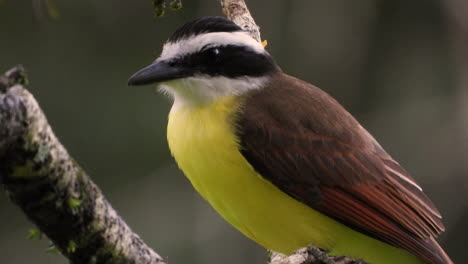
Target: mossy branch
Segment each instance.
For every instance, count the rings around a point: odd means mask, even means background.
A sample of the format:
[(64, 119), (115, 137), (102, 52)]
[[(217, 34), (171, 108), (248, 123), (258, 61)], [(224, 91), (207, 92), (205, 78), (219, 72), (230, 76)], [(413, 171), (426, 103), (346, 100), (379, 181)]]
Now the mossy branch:
[(250, 35), (257, 41), (261, 42), (260, 32), (260, 28), (255, 22), (244, 0), (220, 0), (221, 7), (223, 12), (227, 18), (231, 20), (238, 25), (243, 29), (249, 32)]
[(122, 263), (149, 264), (166, 263), (163, 259), (143, 242), (126, 224), (104, 197), (100, 189), (94, 184), (86, 173), (73, 159), (55, 136), (36, 100), (24, 85), (27, 81), (24, 70), (20, 65), (0, 76), (0, 182), (4, 187), (10, 199), (21, 208), (26, 215), (54, 244), (57, 249), (73, 263)]
[(344, 256), (330, 256), (326, 254), (326, 252), (310, 244), (308, 247), (297, 249), (292, 255), (288, 256), (275, 252), (271, 251), (269, 260), (268, 264), (366, 264), (365, 262), (353, 260)]

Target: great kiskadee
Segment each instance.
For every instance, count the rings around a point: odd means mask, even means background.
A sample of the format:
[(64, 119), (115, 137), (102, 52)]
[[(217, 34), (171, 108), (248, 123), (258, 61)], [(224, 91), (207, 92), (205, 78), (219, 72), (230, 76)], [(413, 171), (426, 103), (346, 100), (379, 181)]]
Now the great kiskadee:
[(129, 85), (141, 85), (157, 83), (162, 91), (170, 95), (174, 101), (169, 117), (167, 135), (170, 149), (179, 166), (198, 192), (230, 223), (248, 237), (266, 248), (288, 254), (311, 243), (328, 251), (330, 255), (342, 255), (378, 264), (411, 264), (422, 263), (445, 264), (453, 263), (434, 238), (444, 231), (440, 213), (415, 181), (343, 107), (328, 94), (311, 84), (285, 74), (262, 45), (231, 21), (221, 17), (203, 17), (187, 23), (175, 31), (164, 45), (161, 55), (154, 63), (134, 74), (128, 81)]

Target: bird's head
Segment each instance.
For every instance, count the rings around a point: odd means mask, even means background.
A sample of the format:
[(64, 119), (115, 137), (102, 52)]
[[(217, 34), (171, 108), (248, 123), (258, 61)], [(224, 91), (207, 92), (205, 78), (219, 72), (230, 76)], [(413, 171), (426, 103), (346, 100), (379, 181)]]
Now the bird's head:
[(128, 81), (128, 85), (141, 85), (157, 83), (161, 89), (174, 97), (175, 103), (195, 104), (208, 102), (224, 96), (240, 95), (251, 90), (263, 88), (274, 73), (280, 70), (261, 43), (252, 38), (249, 34), (231, 21), (221, 17), (202, 17), (189, 22), (176, 30), (164, 45), (161, 54), (154, 63), (135, 73)]

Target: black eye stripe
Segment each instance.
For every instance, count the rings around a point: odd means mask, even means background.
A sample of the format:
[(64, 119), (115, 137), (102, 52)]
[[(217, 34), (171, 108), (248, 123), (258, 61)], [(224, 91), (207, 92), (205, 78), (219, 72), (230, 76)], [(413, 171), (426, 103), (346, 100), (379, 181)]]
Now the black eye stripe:
[(205, 56), (212, 57), (216, 57), (221, 54), (221, 52), (222, 48), (220, 47), (211, 47), (207, 49), (206, 49), (200, 53), (202, 54)]
[(235, 45), (215, 46), (209, 47), (213, 44), (207, 44), (198, 52), (185, 55), (174, 60), (172, 62), (181, 67), (190, 68), (195, 74), (200, 74), (212, 76), (223, 76), (232, 78), (244, 76), (253, 76), (257, 77), (267, 74), (279, 69), (278, 68), (272, 58), (268, 53), (259, 53), (251, 48), (246, 46)]

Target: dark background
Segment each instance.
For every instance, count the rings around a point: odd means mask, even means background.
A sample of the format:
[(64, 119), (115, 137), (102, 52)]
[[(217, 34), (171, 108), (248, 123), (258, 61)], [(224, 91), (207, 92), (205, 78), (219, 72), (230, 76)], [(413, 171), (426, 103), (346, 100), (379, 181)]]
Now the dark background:
[[(155, 87), (127, 87), (126, 82), (130, 75), (156, 58), (165, 39), (185, 21), (204, 15), (222, 15), (217, 0), (183, 1), (185, 8), (176, 12), (169, 11), (163, 18), (154, 19), (150, 1), (110, 0), (54, 0), (58, 15), (55, 19), (47, 15), (47, 10), (37, 7), (38, 0), (0, 0), (0, 72), (20, 62), (29, 70), (30, 89), (40, 103), (57, 135), (70, 152), (104, 191), (107, 197), (135, 231), (151, 246), (172, 263), (264, 263), (267, 251), (244, 237), (221, 219), (196, 193), (174, 164), (166, 145), (165, 130), (170, 101), (155, 92)], [(456, 263), (468, 263), (468, 224), (468, 2), (463, 0), (424, 0), (416, 1), (394, 0), (295, 0), (269, 1), (249, 0), (249, 7), (269, 44), (267, 48), (286, 72), (317, 85), (338, 99), (379, 141), (390, 154), (412, 173), (443, 213), (447, 231), (438, 239)], [(0, 196), (0, 262), (5, 264), (42, 263), (67, 263), (63, 256), (44, 253), (48, 245), (47, 239), (30, 241), (25, 238), (32, 225), (19, 210), (5, 198)]]

